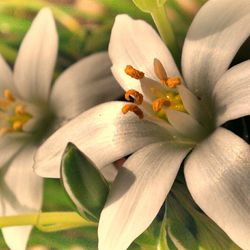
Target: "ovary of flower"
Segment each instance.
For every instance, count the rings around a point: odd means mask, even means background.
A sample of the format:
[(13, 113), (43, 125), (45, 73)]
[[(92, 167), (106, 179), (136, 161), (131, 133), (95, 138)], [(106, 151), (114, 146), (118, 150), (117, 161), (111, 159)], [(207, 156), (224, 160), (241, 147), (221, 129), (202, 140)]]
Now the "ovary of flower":
[(16, 132), (21, 132), (24, 124), (26, 124), (32, 117), (32, 115), (27, 112), (26, 111), (24, 105), (20, 104), (13, 95), (10, 90), (6, 89), (4, 89), (3, 93), (3, 97), (0, 97), (0, 108), (1, 112), (0, 123), (0, 136), (1, 136), (7, 133)]
[[(164, 108), (169, 108), (173, 109), (177, 111), (186, 112), (180, 96), (177, 91), (176, 87), (181, 84), (181, 79), (178, 77), (168, 77), (166, 72), (161, 62), (156, 58), (154, 60), (154, 71), (156, 76), (166, 89), (172, 89), (163, 93), (153, 87), (150, 88), (150, 92), (155, 96), (155, 100), (153, 100), (151, 104), (152, 106), (152, 110), (157, 113), (157, 116), (164, 119), (166, 118)], [(129, 89), (125, 94), (125, 99), (129, 101), (132, 96), (134, 104), (129, 104), (125, 105), (122, 109), (123, 114), (125, 114), (129, 111), (134, 112), (141, 119), (144, 117), (143, 112), (137, 105), (141, 105), (143, 102), (143, 95), (137, 91), (133, 89)], [(128, 75), (133, 78), (140, 80), (144, 77), (144, 73), (136, 69), (132, 65), (127, 65), (124, 71)]]

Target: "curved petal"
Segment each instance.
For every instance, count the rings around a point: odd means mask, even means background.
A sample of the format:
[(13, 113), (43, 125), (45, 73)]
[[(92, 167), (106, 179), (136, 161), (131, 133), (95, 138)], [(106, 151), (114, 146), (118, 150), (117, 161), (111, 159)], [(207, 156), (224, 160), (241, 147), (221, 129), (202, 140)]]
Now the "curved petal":
[(51, 11), (47, 8), (43, 8), (38, 14), (34, 20), (28, 32), (24, 38), (18, 53), (17, 59), (14, 68), (14, 75), (15, 85), (21, 97), (26, 100), (36, 102), (47, 101), (49, 92), (55, 63), (57, 54), (58, 38), (54, 20)]
[(140, 82), (126, 75), (124, 71), (126, 65), (131, 65), (137, 69), (144, 72), (147, 77), (157, 80), (154, 71), (154, 59), (156, 58), (160, 60), (169, 76), (179, 76), (180, 74), (172, 57), (169, 51), (156, 32), (152, 27), (142, 20), (134, 20), (127, 15), (117, 15), (112, 31), (109, 46), (109, 54), (113, 64), (112, 71), (115, 77), (122, 87), (126, 90), (133, 88), (140, 91)]
[(126, 250), (135, 238), (136, 238), (147, 228), (156, 216), (166, 197), (173, 183), (179, 169), (180, 164), (190, 149), (189, 146), (183, 145), (171, 144), (166, 142), (152, 144), (145, 147), (135, 153), (125, 162), (113, 184), (107, 201), (100, 218), (98, 231), (99, 239), (99, 250)]
[(189, 30), (184, 44), (182, 62), (182, 67), (185, 80), (189, 88), (201, 97), (206, 97), (210, 96), (212, 89), (217, 81), (228, 68), (237, 51), (250, 34), (250, 2), (246, 0), (237, 1), (233, 0), (210, 0), (203, 6), (196, 16)]
[[(36, 211), (38, 212), (41, 208), (42, 202), (42, 178), (41, 178), (35, 174), (32, 168), (33, 162), (33, 155), (36, 148), (32, 147), (28, 147), (23, 150), (10, 164), (5, 170), (1, 169), (1, 181), (0, 188), (1, 186), (2, 208), (2, 216), (12, 215), (16, 215), (24, 213), (28, 213)], [(15, 226), (17, 227), (2, 228), (2, 232), (5, 240), (10, 249), (17, 250), (25, 250), (26, 246), (32, 227), (30, 226)]]
[(230, 120), (236, 119), (240, 117), (250, 115), (250, 60), (247, 61), (235, 66), (226, 72), (220, 79), (216, 85), (213, 92), (212, 98), (214, 107), (214, 111), (216, 116), (216, 125), (219, 126), (224, 123)]
[(250, 191), (250, 146), (241, 139), (228, 130), (219, 127), (211, 136), (201, 144), (196, 147), (189, 157), (184, 167), (187, 185), (194, 199), (204, 212), (220, 226), (229, 236), (237, 244), (243, 249), (249, 249), (250, 243)]
[(4, 89), (8, 89), (12, 92), (15, 92), (13, 76), (11, 69), (7, 63), (2, 56), (1, 54), (0, 56), (0, 96), (1, 96)]
[(186, 113), (173, 110), (169, 109), (167, 109), (166, 113), (170, 124), (182, 135), (188, 138), (189, 138), (195, 142), (196, 140), (200, 140), (206, 136), (207, 132), (203, 126), (199, 123), (191, 116)]
[(35, 169), (36, 173), (42, 176), (59, 178), (59, 172), (61, 156), (68, 142), (72, 142), (93, 161), (98, 168), (101, 168), (123, 157), (132, 153), (145, 145), (158, 141), (162, 141), (169, 137), (166, 130), (153, 123), (139, 119), (134, 113), (123, 115), (121, 111), (122, 108), (126, 102), (108, 102), (95, 107), (85, 112), (69, 122), (64, 126), (58, 130), (39, 148), (35, 157)]
[(121, 96), (123, 92), (119, 85), (112, 76), (112, 74), (110, 70), (111, 64), (108, 54), (103, 52), (104, 53), (97, 53), (85, 58), (74, 64), (65, 71), (62, 74), (56, 81), (51, 94), (51, 106), (55, 109), (58, 116), (69, 119), (90, 108), (100, 103), (113, 100)]

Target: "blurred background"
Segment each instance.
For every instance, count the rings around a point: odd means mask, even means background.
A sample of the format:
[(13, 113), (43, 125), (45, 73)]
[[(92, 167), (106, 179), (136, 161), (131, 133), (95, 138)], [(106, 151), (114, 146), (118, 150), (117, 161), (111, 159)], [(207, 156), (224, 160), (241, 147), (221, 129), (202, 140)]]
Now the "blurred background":
[[(135, 18), (143, 19), (154, 26), (151, 16), (137, 9), (131, 0), (25, 0), (0, 0), (0, 52), (12, 67), (13, 66), (20, 44), (34, 17), (42, 7), (47, 6), (51, 8), (56, 19), (59, 36), (59, 49), (55, 77), (63, 70), (76, 61), (85, 56), (95, 52), (107, 50), (108, 46), (111, 29), (116, 15), (120, 13), (126, 13)], [(34, 228), (29, 241), (29, 250), (83, 250), (81, 249), (92, 250), (97, 249), (96, 227), (90, 227), (51, 233), (41, 232)], [(207, 0), (168, 0), (166, 10), (173, 24), (178, 41), (181, 47), (188, 28), (195, 14), (201, 6)], [(64, 193), (59, 181), (50, 179), (45, 181), (45, 187), (43, 211), (73, 211), (73, 206), (70, 201)], [(241, 54), (240, 58), (249, 57), (249, 49), (245, 48)], [(7, 249), (0, 233), (0, 249), (3, 250)], [(135, 245), (130, 249), (141, 249)]]

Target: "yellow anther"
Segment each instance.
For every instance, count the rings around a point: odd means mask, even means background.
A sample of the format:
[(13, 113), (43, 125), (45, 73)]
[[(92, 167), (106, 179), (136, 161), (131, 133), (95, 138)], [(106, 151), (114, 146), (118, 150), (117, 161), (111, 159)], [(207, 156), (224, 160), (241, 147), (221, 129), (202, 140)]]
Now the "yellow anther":
[(165, 85), (170, 88), (175, 88), (179, 85), (181, 84), (181, 79), (178, 77), (173, 77), (169, 78), (165, 80), (161, 80), (161, 83)]
[(125, 73), (131, 77), (136, 79), (138, 80), (143, 78), (144, 77), (144, 73), (134, 68), (130, 65), (127, 65), (124, 71), (125, 71)]
[(130, 112), (134, 112), (140, 119), (143, 119), (144, 115), (143, 112), (137, 105), (133, 104), (127, 104), (123, 106), (122, 111), (123, 114), (127, 114), (130, 110)]
[(25, 109), (23, 105), (17, 105), (15, 108), (15, 113), (19, 115), (23, 115), (26, 114)]
[(23, 124), (25, 124), (21, 121), (15, 121), (12, 125), (12, 129), (15, 131), (22, 130)]
[(134, 100), (134, 103), (138, 105), (141, 105), (143, 101), (143, 95), (137, 91), (133, 89), (129, 89), (131, 90), (126, 91), (125, 95), (125, 99), (129, 101), (130, 99), (131, 96)]
[(15, 99), (11, 92), (9, 91), (11, 90), (5, 89), (3, 93), (3, 96), (8, 100), (12, 102), (16, 100)]
[(163, 105), (164, 106), (169, 106), (171, 105), (170, 101), (166, 100), (168, 99), (163, 98), (160, 98), (156, 99), (154, 102), (153, 100), (152, 107), (155, 112), (156, 112), (160, 111)]
[(161, 62), (156, 57), (154, 60), (154, 71), (159, 80), (167, 80), (168, 78), (167, 74)]

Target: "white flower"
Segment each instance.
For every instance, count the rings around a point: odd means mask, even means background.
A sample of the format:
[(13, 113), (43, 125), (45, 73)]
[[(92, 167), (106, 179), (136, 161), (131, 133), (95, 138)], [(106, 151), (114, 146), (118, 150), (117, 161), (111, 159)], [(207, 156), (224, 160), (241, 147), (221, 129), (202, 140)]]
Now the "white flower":
[[(39, 145), (60, 123), (101, 102), (114, 99), (122, 93), (119, 86), (115, 81), (110, 72), (110, 62), (107, 53), (99, 53), (81, 60), (73, 65), (58, 77), (51, 90), (51, 82), (57, 54), (58, 38), (54, 20), (50, 9), (44, 8), (37, 15), (23, 41), (18, 54), (13, 73), (2, 57), (0, 57), (0, 89), (1, 93), (0, 102), (0, 147), (1, 151), (0, 168), (0, 212), (1, 216), (13, 215), (38, 211), (41, 209), (42, 197), (42, 179), (35, 174), (32, 169), (34, 153)], [(24, 250), (31, 230), (30, 226), (3, 228), (2, 233), (10, 249)]]
[[(125, 15), (117, 16), (112, 32), (109, 51), (113, 63), (112, 70), (115, 77), (126, 91), (126, 97), (132, 96), (137, 104), (118, 102), (112, 102), (100, 105), (82, 114), (60, 129), (41, 146), (36, 155), (36, 172), (43, 176), (59, 177), (60, 158), (68, 140), (74, 143), (101, 169), (106, 165), (118, 159), (133, 153), (124, 164), (112, 186), (110, 194), (101, 215), (98, 232), (99, 236), (99, 250), (120, 250), (127, 249), (131, 242), (147, 228), (155, 217), (164, 201), (173, 183), (182, 162), (190, 151), (184, 163), (184, 168), (187, 185), (195, 201), (206, 214), (211, 218), (243, 249), (250, 249), (250, 146), (236, 135), (220, 126), (226, 122), (250, 114), (250, 61), (246, 61), (227, 70), (237, 51), (250, 34), (250, 2), (246, 0), (237, 1), (231, 0), (210, 0), (199, 12), (195, 18), (187, 35), (183, 49), (182, 60), (182, 78), (168, 50), (153, 29), (143, 21), (136, 21)], [(141, 93), (144, 98), (143, 103)]]

